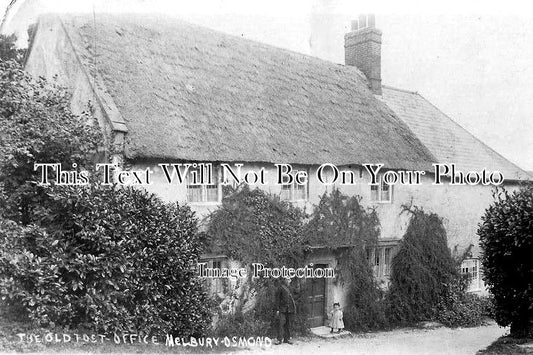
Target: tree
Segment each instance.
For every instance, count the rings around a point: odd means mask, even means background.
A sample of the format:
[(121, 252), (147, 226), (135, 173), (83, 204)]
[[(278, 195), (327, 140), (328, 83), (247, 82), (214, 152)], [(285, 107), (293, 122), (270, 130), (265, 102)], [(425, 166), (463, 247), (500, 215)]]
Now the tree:
[(393, 258), (391, 268), (391, 283), (389, 293), (390, 317), (394, 322), (407, 323), (434, 319), (436, 315), (436, 309), (440, 301), (447, 293), (450, 287), (460, 277), (447, 244), (446, 232), (440, 217), (433, 213), (428, 213), (416, 207), (410, 208), (404, 210), (411, 214), (411, 218), (405, 234), (401, 242), (399, 251)]
[[(27, 224), (37, 221), (32, 216), (33, 210), (39, 207), (46, 198), (43, 188), (34, 183), (39, 180), (39, 171), (34, 171), (34, 163), (60, 163), (65, 170), (93, 169), (94, 164), (92, 159), (98, 148), (103, 145), (100, 130), (90, 113), (85, 113), (80, 116), (73, 114), (70, 109), (70, 97), (66, 91), (56, 84), (47, 82), (43, 79), (33, 80), (15, 61), (0, 61), (0, 205), (5, 217)], [(55, 174), (51, 172), (50, 178), (54, 180)], [(73, 169), (73, 164), (77, 164), (77, 169)]]
[(13, 60), (20, 64), (22, 64), (26, 50), (24, 49), (18, 49), (16, 46), (16, 42), (17, 38), (15, 34), (7, 35), (0, 34), (0, 60), (6, 61)]
[(482, 252), (481, 262), (483, 266), (485, 283), (490, 291), (494, 296), (495, 306), (495, 319), (500, 326), (511, 326), (511, 335), (518, 337), (533, 336), (533, 193), (533, 185), (529, 184), (511, 193), (507, 191), (497, 195), (496, 200), (485, 212), (478, 230)]

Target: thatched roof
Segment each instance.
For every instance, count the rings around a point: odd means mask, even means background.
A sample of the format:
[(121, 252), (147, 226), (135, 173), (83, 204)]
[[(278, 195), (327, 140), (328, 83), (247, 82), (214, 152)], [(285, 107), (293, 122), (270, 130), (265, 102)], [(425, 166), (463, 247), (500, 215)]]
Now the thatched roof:
[(429, 170), (435, 159), (401, 119), (372, 95), (362, 74), (355, 68), (336, 64), (286, 50), (228, 35), (172, 19), (162, 18), (96, 14), (94, 23), (92, 15), (50, 15), (41, 18), (37, 30), (61, 29), (66, 32), (70, 43), (57, 43), (74, 52), (101, 91), (109, 94), (127, 125), (125, 152), (128, 159), (169, 159), (203, 161), (286, 162), (315, 165), (327, 162), (341, 164), (383, 163), (390, 168), (420, 169)]
[(525, 180), (530, 179), (527, 173), (500, 155), (475, 137), (433, 105), (418, 93), (384, 86), (382, 99), (408, 126), (436, 158), (438, 163), (455, 163), (458, 169), (462, 171), (480, 171), (485, 168), (492, 171), (497, 170), (503, 173), (506, 180)]

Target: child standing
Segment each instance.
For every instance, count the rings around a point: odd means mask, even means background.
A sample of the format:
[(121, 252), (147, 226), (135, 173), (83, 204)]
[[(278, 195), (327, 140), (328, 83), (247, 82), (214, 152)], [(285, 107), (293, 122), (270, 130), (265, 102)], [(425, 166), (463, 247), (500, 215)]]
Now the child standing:
[(331, 331), (329, 332), (333, 333), (336, 328), (339, 334), (344, 327), (343, 318), (343, 313), (338, 302), (337, 302), (333, 304), (333, 309), (331, 312), (331, 324), (330, 322)]

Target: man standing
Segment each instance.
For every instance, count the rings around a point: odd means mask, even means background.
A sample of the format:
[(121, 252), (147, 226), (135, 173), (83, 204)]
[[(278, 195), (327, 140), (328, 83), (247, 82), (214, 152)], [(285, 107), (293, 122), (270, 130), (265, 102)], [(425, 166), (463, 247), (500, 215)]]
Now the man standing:
[(283, 343), (293, 344), (290, 341), (290, 337), (291, 325), (296, 309), (295, 303), (293, 297), (289, 288), (290, 278), (283, 278), (279, 287), (276, 293), (276, 298), (275, 296), (277, 310), (276, 315), (278, 319), (278, 341), (276, 345)]

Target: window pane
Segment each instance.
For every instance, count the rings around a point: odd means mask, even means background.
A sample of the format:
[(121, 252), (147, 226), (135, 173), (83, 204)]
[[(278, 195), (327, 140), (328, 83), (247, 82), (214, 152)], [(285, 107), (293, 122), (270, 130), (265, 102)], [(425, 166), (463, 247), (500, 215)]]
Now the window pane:
[(295, 183), (294, 186), (294, 200), (306, 200), (307, 198), (306, 185), (299, 185)]
[(217, 202), (218, 200), (218, 186), (214, 185), (215, 186), (209, 185), (207, 186), (206, 187), (206, 201), (209, 202)]
[(391, 199), (391, 188), (388, 184), (382, 183), (381, 186), (382, 189), (381, 194), (381, 201), (390, 201)]
[(213, 167), (213, 173), (212, 180), (213, 184), (205, 186), (206, 192), (206, 202), (217, 202), (218, 200), (218, 183), (219, 185), (218, 169), (217, 167)]
[(379, 186), (377, 185), (371, 185), (371, 201), (379, 201)]
[(198, 185), (187, 185), (187, 201), (190, 202), (202, 202), (202, 186)]
[(467, 277), (469, 284), (469, 290), (479, 290), (479, 259), (467, 259), (462, 262), (461, 267), (461, 273)]
[[(219, 183), (218, 178), (218, 167), (213, 166), (212, 172), (213, 174), (212, 179), (213, 185), (193, 185), (194, 181), (193, 177), (193, 173), (197, 174), (196, 175), (197, 181), (198, 184), (203, 182), (199, 180), (200, 178), (199, 169), (189, 169), (187, 176), (187, 202), (218, 202), (219, 189), (218, 188)], [(207, 182), (208, 177), (204, 176), (204, 182)]]
[[(211, 278), (211, 283), (213, 292), (218, 293), (222, 292), (223, 290), (223, 286), (222, 281), (224, 281), (220, 278)], [(212, 264), (212, 268), (221, 270), (222, 266), (222, 261), (220, 260), (213, 260)]]
[(280, 198), (283, 200), (291, 200), (291, 185), (282, 185), (281, 187), (281, 191)]

